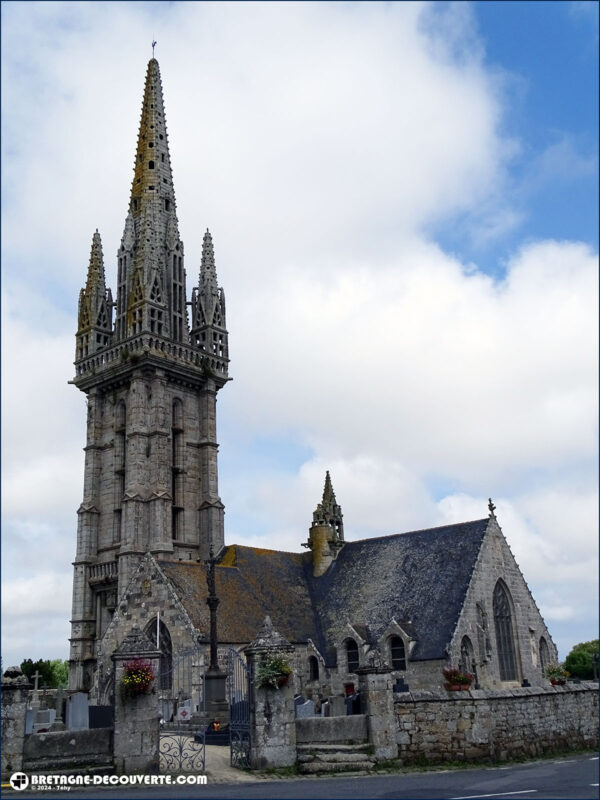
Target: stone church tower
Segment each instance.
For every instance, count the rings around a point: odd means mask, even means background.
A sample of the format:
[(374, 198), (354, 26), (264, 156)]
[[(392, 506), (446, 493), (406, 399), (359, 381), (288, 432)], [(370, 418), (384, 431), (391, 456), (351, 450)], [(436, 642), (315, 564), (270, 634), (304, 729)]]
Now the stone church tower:
[(136, 566), (147, 551), (160, 558), (207, 559), (211, 547), (216, 554), (224, 544), (223, 506), (218, 493), (216, 423), (216, 394), (228, 379), (228, 341), (223, 290), (218, 286), (212, 239), (208, 230), (204, 237), (198, 285), (192, 290), (191, 303), (187, 302), (183, 244), (179, 233), (159, 67), (154, 57), (148, 64), (130, 200), (118, 256), (116, 303), (106, 285), (101, 238), (94, 232), (86, 285), (80, 293), (74, 383), (87, 396), (87, 434), (83, 501), (78, 511), (77, 548), (74, 573), (70, 666), (70, 689), (88, 689), (96, 657), (96, 644), (106, 628)]

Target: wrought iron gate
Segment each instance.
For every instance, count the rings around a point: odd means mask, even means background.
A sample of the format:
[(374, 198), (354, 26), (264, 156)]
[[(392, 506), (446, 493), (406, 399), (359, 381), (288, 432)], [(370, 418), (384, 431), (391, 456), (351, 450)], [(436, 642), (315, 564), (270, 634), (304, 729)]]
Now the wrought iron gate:
[(230, 720), (229, 724), (230, 738), (230, 765), (239, 768), (250, 768), (251, 725), (250, 718), (252, 696), (249, 670), (244, 660), (235, 649), (231, 648), (228, 655), (228, 693), (230, 705)]
[(161, 717), (159, 753), (160, 771), (164, 773), (195, 772), (203, 773), (205, 769), (205, 728), (206, 724), (204, 680), (204, 657), (200, 649), (191, 649), (162, 665), (162, 670), (158, 677), (159, 712)]

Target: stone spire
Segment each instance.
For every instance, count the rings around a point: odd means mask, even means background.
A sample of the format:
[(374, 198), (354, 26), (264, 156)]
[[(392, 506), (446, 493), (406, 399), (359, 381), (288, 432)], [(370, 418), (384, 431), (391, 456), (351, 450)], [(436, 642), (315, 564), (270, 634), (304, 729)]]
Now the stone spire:
[(312, 550), (313, 556), (313, 575), (317, 577), (325, 573), (344, 543), (343, 526), (343, 517), (341, 508), (337, 503), (330, 476), (327, 470), (322, 500), (313, 513), (313, 521), (309, 533), (308, 542), (302, 545)]
[(225, 297), (223, 289), (218, 284), (215, 263), (213, 240), (208, 228), (203, 239), (202, 256), (198, 287), (193, 289), (192, 298), (192, 328), (191, 333), (192, 343), (198, 346), (211, 360), (211, 368), (217, 367), (221, 371), (226, 370), (228, 361), (228, 336), (226, 328)]
[(183, 265), (183, 246), (179, 234), (160, 73), (157, 60), (153, 58), (148, 63), (128, 213), (118, 255), (119, 262), (117, 304), (116, 339), (123, 339), (144, 333), (188, 344), (189, 338), (186, 311), (185, 273)]
[(106, 287), (101, 238), (97, 228), (93, 236), (86, 285), (80, 292), (78, 312), (78, 327), (76, 337), (76, 359), (81, 359), (96, 352), (108, 344), (112, 335), (112, 294)]
[[(217, 285), (211, 237), (206, 234), (198, 294), (202, 299), (198, 338), (205, 337), (202, 347), (190, 340), (186, 295), (183, 245), (179, 233), (158, 61), (153, 58), (148, 62), (129, 205), (118, 253), (115, 331), (111, 327), (112, 298), (106, 287), (99, 233), (94, 235), (87, 281), (80, 298), (74, 385), (87, 396), (87, 420), (83, 501), (78, 511), (77, 548), (74, 564), (72, 627), (69, 687), (88, 691), (95, 680), (96, 646), (133, 574), (149, 551), (154, 557), (207, 559), (210, 551), (219, 552), (224, 542), (224, 507), (218, 492), (217, 393), (228, 381), (227, 337), (223, 291)], [(106, 443), (111, 443), (111, 451), (107, 456)]]

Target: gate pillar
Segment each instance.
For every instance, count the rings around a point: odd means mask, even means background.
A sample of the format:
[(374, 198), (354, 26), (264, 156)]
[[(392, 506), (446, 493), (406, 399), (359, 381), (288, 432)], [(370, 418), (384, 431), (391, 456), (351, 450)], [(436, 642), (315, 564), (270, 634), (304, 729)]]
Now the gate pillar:
[(293, 654), (294, 647), (272, 627), (271, 619), (267, 616), (260, 632), (254, 641), (244, 650), (248, 662), (250, 678), (250, 690), (255, 698), (251, 706), (250, 722), (251, 728), (250, 765), (253, 769), (276, 768), (295, 765), (297, 759), (294, 696), (294, 675), (292, 674), (287, 684), (276, 688), (260, 687), (255, 684), (256, 669), (262, 658), (278, 654)]
[(398, 747), (396, 741), (396, 725), (394, 713), (393, 694), (391, 675), (392, 670), (387, 666), (381, 664), (357, 669), (362, 712), (367, 715), (367, 726), (369, 743), (374, 749), (374, 755), (377, 760), (390, 760), (398, 757)]
[(112, 656), (115, 666), (115, 714), (114, 737), (114, 761), (117, 772), (130, 773), (135, 771), (150, 772), (157, 772), (159, 767), (159, 715), (154, 687), (149, 693), (130, 697), (123, 696), (120, 690), (120, 685), (125, 663), (132, 660), (141, 659), (149, 662), (156, 676), (158, 672), (160, 651), (156, 650), (143, 632), (135, 626)]

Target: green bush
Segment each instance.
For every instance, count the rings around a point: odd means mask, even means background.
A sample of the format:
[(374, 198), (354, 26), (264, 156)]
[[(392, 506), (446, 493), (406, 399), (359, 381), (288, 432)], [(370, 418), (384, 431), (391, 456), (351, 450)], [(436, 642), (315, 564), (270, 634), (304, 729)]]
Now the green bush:
[(595, 653), (596, 659), (596, 677), (597, 675), (597, 669), (599, 646), (599, 639), (587, 642), (579, 643), (572, 648), (565, 661), (565, 667), (573, 677), (590, 680), (594, 679), (594, 671), (592, 659)]

